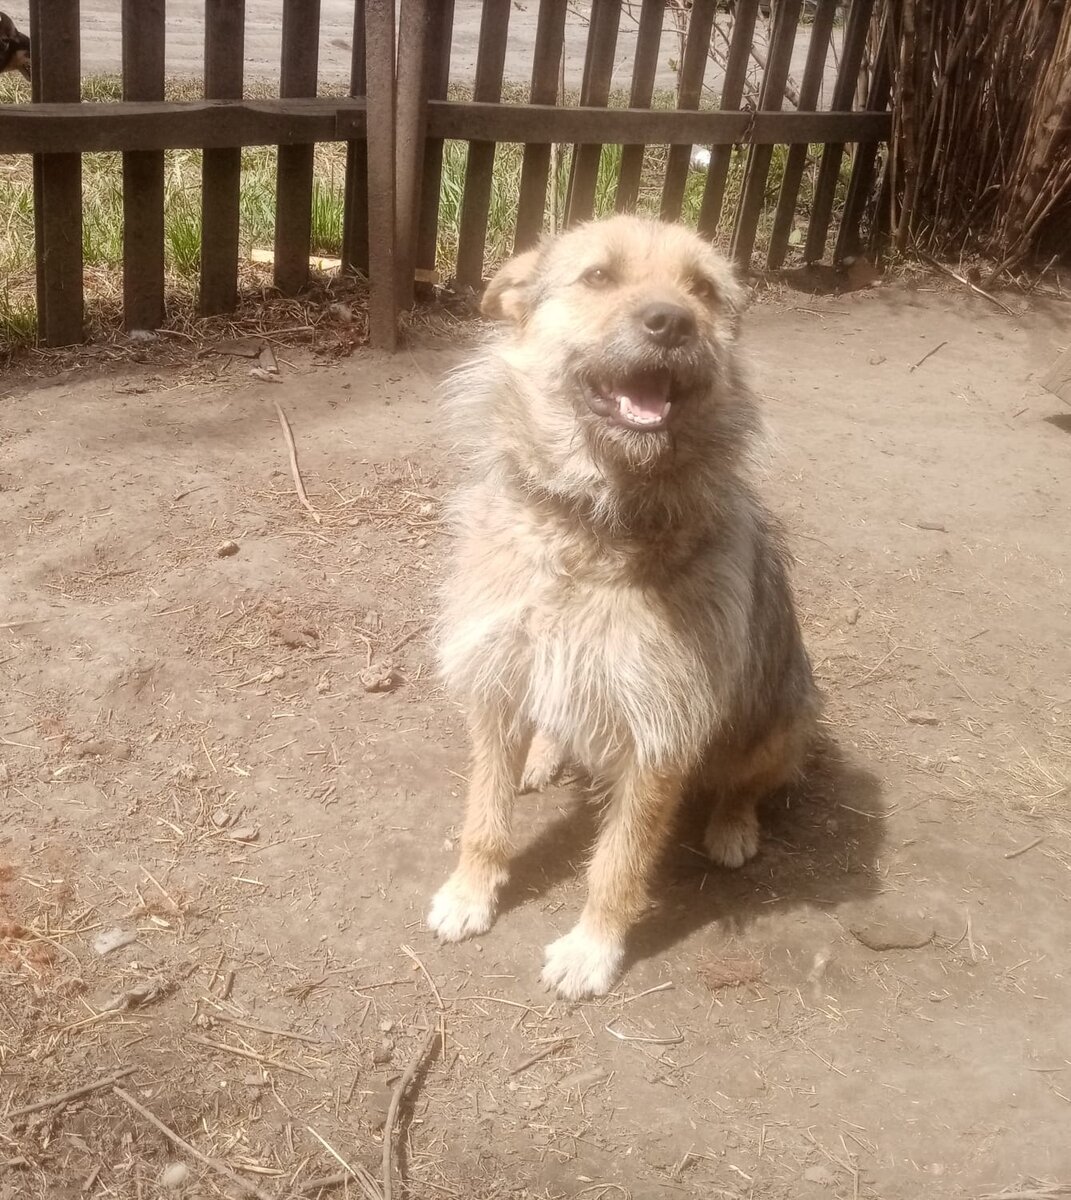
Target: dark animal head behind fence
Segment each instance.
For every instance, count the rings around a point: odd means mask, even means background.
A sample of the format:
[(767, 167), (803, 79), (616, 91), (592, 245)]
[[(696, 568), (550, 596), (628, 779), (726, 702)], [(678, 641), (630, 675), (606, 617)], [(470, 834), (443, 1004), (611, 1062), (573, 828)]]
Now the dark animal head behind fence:
[(30, 39), (16, 28), (11, 18), (5, 13), (0, 12), (0, 73), (8, 71), (18, 71), (29, 80), (31, 72), (30, 65), (31, 60)]

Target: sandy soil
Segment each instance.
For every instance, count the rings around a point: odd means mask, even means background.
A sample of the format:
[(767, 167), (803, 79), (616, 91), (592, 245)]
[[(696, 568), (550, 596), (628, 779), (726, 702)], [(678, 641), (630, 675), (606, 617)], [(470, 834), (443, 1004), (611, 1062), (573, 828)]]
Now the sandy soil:
[[(531, 800), (520, 819), (524, 845), (505, 913), (483, 940), (440, 949), (420, 924), (427, 900), (453, 863), (467, 753), (456, 713), (435, 684), (425, 626), (448, 545), (439, 518), (455, 469), (433, 400), (435, 380), (457, 350), (423, 346), (390, 360), (365, 353), (331, 363), (281, 349), (283, 384), (250, 380), (246, 359), (203, 357), (182, 370), (146, 365), (19, 385), (0, 399), (0, 589), (0, 1198), (217, 1197), (235, 1189), (178, 1151), (111, 1089), (20, 1117), (14, 1110), (128, 1068), (124, 1091), (171, 1129), (273, 1197), (321, 1194), (302, 1185), (341, 1170), (335, 1155), (378, 1174), (386, 1101), (428, 1029), (443, 1029), (395, 1126), (412, 1197), (511, 1197), (962, 1200), (1021, 1185), (1071, 1183), (1071, 843), (1069, 410), (1034, 382), (1067, 339), (1067, 306), (1010, 318), (973, 296), (892, 287), (847, 298), (766, 300), (751, 310), (747, 334), (777, 439), (768, 491), (791, 528), (805, 630), (828, 701), (832, 752), (800, 793), (773, 808), (761, 857), (736, 874), (709, 867), (685, 821), (617, 994), (599, 1003), (563, 1007), (538, 988), (542, 946), (575, 919), (592, 814), (567, 788)], [(274, 400), (290, 413), (319, 527), (296, 505)], [(388, 659), (397, 673), (393, 691), (366, 690)], [(136, 940), (101, 954), (113, 930)]]
[[(117, 0), (81, 0), (83, 71), (117, 73), (121, 67), (120, 6)], [(168, 0), (167, 73), (178, 76), (199, 76), (203, 70), (204, 6), (202, 0)], [(245, 69), (251, 78), (278, 78), (282, 4), (278, 0), (247, 0)], [(335, 82), (349, 78), (354, 0), (321, 0), (320, 80)], [(510, 37), (506, 60), (506, 78), (515, 82), (527, 82), (531, 75), (538, 7), (534, 2), (514, 3), (510, 10)], [(471, 84), (474, 77), (482, 3), (478, 0), (456, 0), (451, 77), (454, 82)], [(566, 27), (566, 87), (580, 86), (587, 32), (586, 14), (589, 4), (571, 5)], [(625, 18), (622, 22), (614, 87), (629, 87), (635, 42), (635, 22)], [(657, 86), (668, 90), (676, 87), (676, 77), (668, 59), (680, 57), (679, 44), (668, 30), (664, 37)], [(793, 71), (798, 81), (806, 59), (809, 28), (801, 28), (793, 55)], [(24, 7), (10, 0), (8, 10), (23, 29), (29, 26)], [(836, 69), (832, 54), (826, 70), (825, 98), (828, 102)], [(723, 73), (711, 64), (706, 83), (719, 87)], [(841, 32), (838, 28), (833, 42), (839, 53)]]

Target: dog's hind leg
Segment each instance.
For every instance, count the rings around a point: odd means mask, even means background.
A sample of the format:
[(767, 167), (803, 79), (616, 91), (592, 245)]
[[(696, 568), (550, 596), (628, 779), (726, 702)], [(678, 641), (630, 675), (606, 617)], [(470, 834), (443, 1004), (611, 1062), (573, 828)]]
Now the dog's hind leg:
[(521, 792), (534, 792), (541, 791), (555, 781), (564, 764), (564, 755), (557, 743), (541, 731), (537, 731), (532, 739), (521, 781)]
[(578, 923), (569, 933), (547, 947), (543, 981), (566, 999), (605, 994), (615, 982), (623, 961), (627, 931), (647, 907), (649, 880), (666, 842), (683, 791), (684, 777), (677, 773), (651, 771), (632, 766), (624, 772), (613, 790), (588, 873), (588, 900)]
[(483, 706), (474, 711), (470, 722), (473, 747), (473, 755), (465, 821), (461, 838), (460, 861), (453, 875), (434, 897), (427, 920), (429, 927), (444, 941), (457, 941), (486, 932), (494, 921), (500, 889), (508, 877), (508, 863), (512, 847), (511, 816), (528, 739), (517, 729), (512, 713)]

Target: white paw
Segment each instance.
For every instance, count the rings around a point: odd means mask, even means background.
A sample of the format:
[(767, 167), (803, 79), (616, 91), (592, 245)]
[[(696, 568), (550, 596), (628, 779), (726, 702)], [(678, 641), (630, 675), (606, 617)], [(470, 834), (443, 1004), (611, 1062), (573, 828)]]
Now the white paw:
[(604, 995), (611, 989), (619, 974), (624, 955), (623, 939), (598, 938), (578, 923), (570, 932), (547, 947), (545, 963), (541, 978), (545, 986), (556, 989), (562, 999), (577, 1000), (585, 997)]
[(760, 842), (759, 822), (755, 811), (750, 811), (745, 814), (736, 814), (727, 819), (716, 814), (709, 823), (704, 840), (705, 847), (710, 858), (718, 864), (728, 868), (740, 867), (758, 853)]
[(563, 756), (555, 743), (539, 735), (533, 741), (521, 779), (520, 792), (525, 793), (541, 791), (553, 783), (562, 770), (563, 764)]
[(485, 933), (492, 925), (496, 915), (497, 897), (495, 889), (479, 889), (456, 874), (434, 895), (427, 919), (428, 927), (444, 942), (455, 942)]

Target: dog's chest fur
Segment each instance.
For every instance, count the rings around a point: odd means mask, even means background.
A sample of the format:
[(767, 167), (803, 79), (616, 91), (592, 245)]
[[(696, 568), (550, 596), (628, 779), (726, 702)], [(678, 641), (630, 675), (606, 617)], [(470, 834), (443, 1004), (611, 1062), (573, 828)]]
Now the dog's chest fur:
[(711, 658), (717, 639), (707, 612), (699, 612), (688, 623), (677, 618), (654, 583), (641, 583), (617, 549), (609, 549), (565, 524), (557, 527), (531, 507), (478, 487), (462, 499), (466, 532), (447, 592), (440, 648), (443, 673), (451, 688), (509, 713), (549, 734), (579, 762), (597, 772), (628, 756), (650, 767), (684, 767), (698, 760), (709, 739), (719, 711), (718, 681)]

